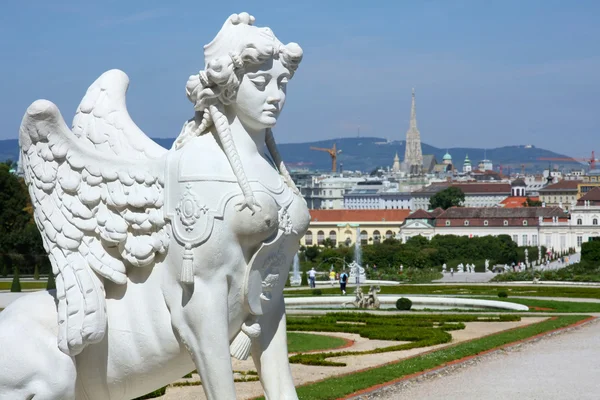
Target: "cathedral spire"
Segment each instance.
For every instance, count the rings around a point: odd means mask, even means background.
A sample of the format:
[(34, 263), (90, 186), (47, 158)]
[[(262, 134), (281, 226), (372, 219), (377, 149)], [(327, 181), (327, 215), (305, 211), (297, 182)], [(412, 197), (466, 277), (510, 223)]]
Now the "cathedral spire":
[(412, 92), (412, 98), (411, 111), (410, 128), (417, 128), (416, 113), (415, 91), (415, 90), (413, 87)]
[(408, 131), (407, 131), (406, 136), (405, 153), (404, 162), (407, 173), (411, 175), (421, 175), (423, 172), (423, 158), (421, 145), (420, 132), (418, 131), (416, 119), (416, 110), (415, 91), (413, 87), (412, 92), (411, 117)]

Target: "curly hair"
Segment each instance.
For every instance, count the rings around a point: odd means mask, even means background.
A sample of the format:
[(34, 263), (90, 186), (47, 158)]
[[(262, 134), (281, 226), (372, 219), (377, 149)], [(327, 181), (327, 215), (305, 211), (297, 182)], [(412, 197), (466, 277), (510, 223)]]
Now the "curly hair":
[[(231, 51), (227, 54), (207, 61), (206, 69), (195, 75), (190, 76), (186, 85), (186, 92), (188, 99), (194, 104), (195, 116), (185, 123), (180, 134), (173, 145), (173, 149), (181, 149), (190, 139), (207, 133), (213, 125), (221, 141), (225, 153), (246, 199), (253, 197), (252, 193), (232, 137), (228, 121), (224, 114), (224, 106), (235, 102), (237, 91), (248, 66), (262, 64), (271, 59), (278, 59), (290, 72), (292, 76), (298, 67), (303, 55), (301, 47), (295, 43), (284, 45), (277, 39), (269, 28), (252, 28), (260, 30), (260, 34), (254, 36), (241, 46), (241, 51)], [(265, 141), (268, 149), (280, 173), (289, 187), (295, 192), (299, 193), (285, 166), (277, 149), (271, 129), (267, 129)], [(249, 26), (253, 24), (255, 18), (246, 13), (232, 15), (227, 21), (234, 25), (244, 24)]]

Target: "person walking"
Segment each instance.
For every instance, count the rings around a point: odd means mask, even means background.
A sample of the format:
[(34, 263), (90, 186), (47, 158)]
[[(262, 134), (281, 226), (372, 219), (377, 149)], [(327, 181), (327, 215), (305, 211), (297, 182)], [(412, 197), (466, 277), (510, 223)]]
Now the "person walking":
[(330, 272), (329, 276), (331, 285), (333, 287), (335, 283), (336, 279), (336, 272), (332, 269)]
[(348, 274), (343, 270), (340, 275), (339, 278), (339, 282), (341, 291), (344, 296), (346, 293), (346, 286), (348, 279)]
[(316, 272), (314, 267), (312, 267), (308, 274), (309, 278), (309, 284), (311, 288), (315, 288), (316, 286), (316, 282), (315, 284), (316, 278)]

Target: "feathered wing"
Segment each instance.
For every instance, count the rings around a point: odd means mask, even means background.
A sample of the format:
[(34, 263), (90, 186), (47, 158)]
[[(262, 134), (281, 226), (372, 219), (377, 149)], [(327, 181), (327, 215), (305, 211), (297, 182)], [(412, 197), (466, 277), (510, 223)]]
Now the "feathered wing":
[[(99, 342), (104, 336), (107, 325), (103, 278), (119, 284), (127, 283), (127, 266), (144, 267), (153, 263), (157, 254), (166, 252), (168, 240), (163, 213), (163, 180), (160, 149), (147, 144), (151, 140), (138, 130), (133, 132), (116, 114), (127, 111), (117, 105), (102, 115), (101, 107), (110, 105), (111, 93), (107, 93), (87, 107), (80, 106), (80, 110), (90, 110), (81, 117), (78, 134), (71, 132), (54, 103), (38, 100), (29, 107), (23, 119), (20, 131), (21, 159), (26, 181), (34, 207), (34, 218), (40, 231), (56, 277), (59, 328), (58, 341), (59, 348), (68, 355), (77, 355), (87, 344)], [(92, 124), (87, 118), (95, 118)]]
[(157, 144), (144, 134), (132, 120), (126, 108), (126, 94), (129, 84), (129, 79), (124, 72), (114, 69), (104, 73), (90, 86), (77, 109), (72, 128), (75, 135), (85, 140), (101, 151), (118, 156), (125, 156), (137, 159), (160, 158), (167, 150)]

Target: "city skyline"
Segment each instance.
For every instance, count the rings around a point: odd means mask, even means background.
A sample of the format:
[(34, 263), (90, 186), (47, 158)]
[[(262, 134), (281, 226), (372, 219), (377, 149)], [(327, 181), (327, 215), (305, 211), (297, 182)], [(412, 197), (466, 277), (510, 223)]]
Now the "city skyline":
[(275, 131), (281, 144), (362, 135), (404, 141), (410, 118), (411, 87), (415, 88), (419, 98), (419, 127), (422, 141), (440, 147), (493, 147), (530, 144), (576, 157), (587, 156), (600, 127), (598, 112), (600, 55), (597, 46), (600, 29), (594, 22), (600, 6), (590, 1), (581, 1), (575, 6), (557, 1), (488, 2), (484, 5), (474, 1), (402, 3), (385, 3), (375, 10), (350, 1), (341, 9), (330, 3), (306, 2), (288, 5), (261, 4), (251, 7), (242, 2), (198, 7), (191, 1), (166, 4), (157, 1), (107, 2), (101, 6), (71, 1), (48, 3), (34, 1), (26, 8), (11, 0), (2, 6), (0, 34), (7, 38), (0, 45), (4, 60), (0, 70), (5, 78), (0, 85), (0, 139), (15, 139), (25, 107), (40, 97), (56, 102), (68, 123), (88, 86), (105, 70), (119, 67), (131, 77), (128, 104), (132, 118), (149, 137), (176, 137), (184, 121), (193, 115), (191, 105), (184, 96), (185, 79), (203, 67), (202, 46), (213, 39), (214, 32), (232, 12), (248, 11), (256, 17), (258, 26), (270, 26), (283, 42), (297, 41), (304, 49), (304, 59), (288, 90), (288, 102)]

